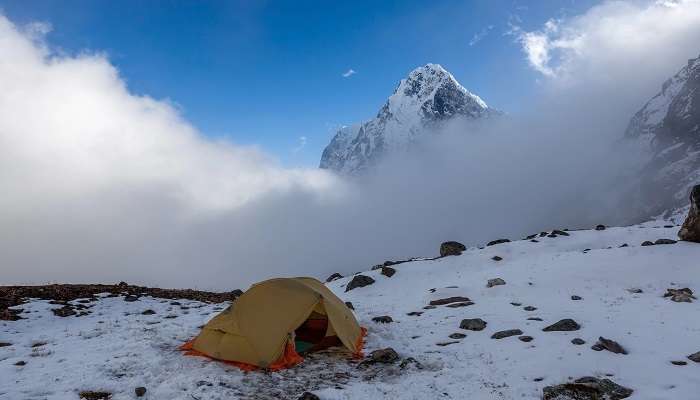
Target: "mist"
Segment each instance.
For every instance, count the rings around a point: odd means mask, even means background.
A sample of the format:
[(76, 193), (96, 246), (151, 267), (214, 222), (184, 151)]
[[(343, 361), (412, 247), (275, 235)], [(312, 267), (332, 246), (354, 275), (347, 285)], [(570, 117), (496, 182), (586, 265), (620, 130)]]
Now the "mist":
[(333, 272), (352, 273), (389, 259), (436, 255), (441, 241), (457, 240), (473, 247), (503, 236), (514, 239), (546, 229), (580, 228), (625, 222), (623, 197), (627, 180), (644, 160), (642, 153), (620, 141), (629, 119), (686, 61), (700, 52), (700, 7), (696, 1), (653, 3), (606, 2), (577, 17), (549, 22), (540, 30), (529, 32), (513, 26), (514, 48), (540, 77), (540, 95), (521, 111), (480, 125), (456, 120), (405, 154), (392, 155), (370, 173), (360, 177), (342, 177), (321, 169), (286, 169), (261, 149), (208, 139), (182, 117), (171, 102), (132, 93), (105, 54), (66, 55), (51, 48), (45, 25), (18, 26), (0, 17), (0, 185), (0, 284), (35, 284), (51, 282), (126, 282), (154, 286), (230, 290), (273, 276), (314, 276), (322, 279)]

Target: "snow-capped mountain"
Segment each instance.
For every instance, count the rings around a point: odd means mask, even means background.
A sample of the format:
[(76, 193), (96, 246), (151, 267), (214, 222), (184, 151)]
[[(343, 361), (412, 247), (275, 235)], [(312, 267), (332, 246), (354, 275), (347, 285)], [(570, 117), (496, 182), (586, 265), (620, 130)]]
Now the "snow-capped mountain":
[(638, 197), (645, 200), (640, 205), (642, 216), (651, 216), (680, 207), (686, 203), (689, 189), (700, 181), (700, 57), (690, 60), (677, 74), (663, 84), (661, 92), (648, 101), (643, 108), (634, 115), (626, 131), (626, 138), (640, 141), (648, 151), (649, 159), (641, 174)]
[(456, 117), (480, 119), (501, 113), (491, 108), (478, 96), (465, 89), (451, 74), (438, 64), (428, 64), (412, 71), (407, 78), (403, 79), (378, 113), (376, 117), (366, 122), (342, 127), (323, 152), (319, 168), (330, 169), (347, 175), (363, 170), (379, 161), (382, 156), (387, 153), (406, 149), (422, 136), (438, 127), (441, 123)]

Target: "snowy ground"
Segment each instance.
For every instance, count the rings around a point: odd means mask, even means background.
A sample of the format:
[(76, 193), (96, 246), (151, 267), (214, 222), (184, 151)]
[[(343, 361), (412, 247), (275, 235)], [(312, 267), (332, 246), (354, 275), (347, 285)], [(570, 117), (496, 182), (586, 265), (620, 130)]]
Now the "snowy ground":
[[(144, 298), (130, 303), (117, 296), (89, 303), (91, 315), (59, 318), (49, 310), (58, 306), (37, 299), (21, 306), (25, 319), (13, 322), (0, 321), (0, 342), (12, 343), (0, 349), (0, 400), (39, 399), (77, 399), (81, 390), (102, 390), (113, 393), (113, 399), (133, 399), (135, 386), (148, 387), (147, 399), (295, 398), (305, 390), (311, 390), (322, 399), (366, 399), (389, 398), (412, 399), (540, 399), (543, 387), (583, 376), (607, 377), (635, 391), (631, 399), (693, 399), (700, 393), (700, 366), (685, 357), (700, 350), (700, 299), (690, 303), (676, 303), (663, 296), (667, 289), (688, 287), (700, 292), (700, 244), (685, 243), (640, 247), (643, 241), (675, 237), (678, 227), (665, 228), (654, 222), (638, 226), (569, 232), (571, 236), (537, 237), (538, 243), (524, 240), (465, 251), (463, 255), (396, 265), (397, 274), (389, 278), (374, 270), (364, 273), (377, 281), (372, 285), (343, 292), (351, 276), (328, 284), (342, 298), (353, 303), (360, 322), (369, 329), (367, 351), (391, 346), (403, 357), (415, 357), (423, 369), (394, 367), (362, 369), (341, 354), (322, 354), (306, 360), (303, 366), (277, 374), (245, 373), (218, 363), (179, 354), (177, 347), (198, 332), (198, 328), (225, 306), (181, 300), (182, 305), (171, 305), (171, 300)], [(465, 307), (422, 309), (432, 300), (451, 296), (467, 296), (476, 304)], [(630, 354), (625, 355), (590, 350), (600, 335), (620, 342)], [(542, 332), (542, 328), (564, 318), (573, 318), (582, 328), (573, 332)], [(516, 338), (490, 339), (493, 332), (515, 328), (534, 338), (529, 344)], [(458, 328), (463, 318), (481, 318), (489, 324), (483, 331), (469, 331)], [(386, 325), (372, 322), (370, 318), (389, 314), (395, 321)], [(506, 285), (486, 288), (487, 279), (504, 278)], [(455, 341), (447, 336), (458, 331), (467, 337)], [(573, 337), (587, 341), (583, 346), (570, 343)], [(681, 359), (688, 362), (682, 367), (670, 363)], [(147, 308), (156, 312), (152, 315), (141, 315)], [(419, 316), (405, 315), (414, 311), (424, 312)], [(538, 308), (533, 311), (523, 310), (526, 305)], [(442, 347), (436, 343), (457, 341)], [(497, 254), (503, 261), (491, 260)]]

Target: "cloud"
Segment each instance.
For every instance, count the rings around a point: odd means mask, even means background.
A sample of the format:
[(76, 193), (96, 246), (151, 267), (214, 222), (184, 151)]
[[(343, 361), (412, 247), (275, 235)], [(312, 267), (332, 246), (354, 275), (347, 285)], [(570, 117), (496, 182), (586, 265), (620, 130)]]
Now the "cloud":
[[(600, 75), (608, 74), (611, 68), (635, 68), (642, 63), (650, 63), (659, 70), (665, 69), (667, 73), (670, 65), (678, 66), (679, 60), (697, 55), (700, 49), (697, 44), (700, 39), (700, 2), (696, 0), (665, 0), (652, 2), (633, 2), (607, 1), (592, 8), (583, 14), (567, 19), (549, 19), (540, 30), (525, 31), (516, 23), (512, 24), (511, 33), (516, 35), (529, 64), (533, 69), (547, 77), (563, 82), (580, 80), (581, 74)], [(670, 56), (669, 58), (658, 57), (658, 53)], [(643, 68), (650, 71), (654, 68)]]
[(480, 42), (483, 38), (485, 38), (488, 34), (494, 27), (493, 25), (489, 25), (478, 32), (474, 34), (469, 42), (469, 46), (473, 46)]
[(303, 149), (306, 145), (307, 141), (307, 137), (305, 136), (300, 136), (298, 139), (298, 145), (296, 146), (292, 149), (292, 153), (297, 153)]
[(349, 69), (341, 75), (343, 76), (341, 77), (348, 78), (357, 73), (356, 71), (352, 69)]

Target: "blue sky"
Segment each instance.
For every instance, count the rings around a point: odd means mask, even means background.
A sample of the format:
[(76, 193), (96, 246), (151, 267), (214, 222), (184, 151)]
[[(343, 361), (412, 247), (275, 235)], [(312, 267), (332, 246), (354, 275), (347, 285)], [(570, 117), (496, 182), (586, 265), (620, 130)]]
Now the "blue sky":
[[(288, 166), (317, 166), (321, 151), (333, 135), (335, 126), (372, 118), (399, 81), (412, 69), (429, 62), (442, 64), (468, 89), (478, 94), (490, 105), (515, 114), (537, 91), (537, 74), (529, 67), (513, 37), (504, 34), (515, 17), (524, 29), (538, 29), (547, 19), (579, 14), (598, 2), (591, 0), (375, 1), (340, 2), (322, 1), (119, 1), (87, 0), (43, 1), (21, 0), (0, 2), (3, 12), (18, 25), (37, 20), (52, 24), (47, 42), (71, 55), (86, 50), (104, 52), (120, 72), (132, 92), (172, 101), (181, 107), (183, 115), (207, 136), (227, 138), (238, 144), (258, 145)], [(342, 75), (351, 69), (357, 72), (348, 77)], [(305, 146), (299, 146), (301, 136), (306, 138)]]

